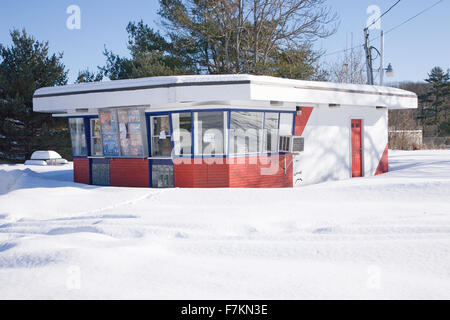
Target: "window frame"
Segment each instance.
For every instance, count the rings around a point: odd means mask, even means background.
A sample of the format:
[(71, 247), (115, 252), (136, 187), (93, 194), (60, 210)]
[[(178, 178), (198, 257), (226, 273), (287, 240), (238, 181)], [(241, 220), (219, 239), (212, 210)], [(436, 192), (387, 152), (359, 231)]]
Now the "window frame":
[[(193, 126), (192, 138), (193, 158), (222, 158), (228, 156), (229, 148), (229, 138), (230, 126), (229, 121), (230, 109), (205, 109), (203, 110), (192, 110), (192, 118), (191, 122)], [(205, 112), (213, 113), (217, 112), (218, 113), (222, 113), (223, 119), (223, 153), (211, 154), (203, 154), (203, 149), (201, 154), (198, 154), (197, 151), (196, 141), (198, 136), (197, 118), (199, 113), (207, 113)]]
[[(158, 159), (203, 158), (234, 157), (241, 157), (253, 155), (267, 155), (286, 154), (283, 152), (279, 152), (278, 148), (280, 133), (280, 126), (281, 114), (291, 114), (292, 116), (291, 135), (294, 135), (296, 116), (295, 118), (296, 111), (290, 111), (267, 109), (246, 109), (228, 108), (212, 109), (184, 109), (171, 111), (149, 112), (145, 112), (147, 127), (147, 137), (149, 154), (148, 159)], [(263, 131), (265, 128), (265, 123), (266, 113), (278, 113), (277, 139), (277, 152), (266, 152), (264, 149), (264, 133), (261, 142), (262, 148), (260, 153), (232, 154), (230, 152), (230, 140), (231, 118), (231, 112), (260, 112), (264, 114), (263, 118), (264, 122), (263, 127)], [(191, 155), (172, 155), (172, 157), (152, 157), (151, 125), (150, 122), (151, 117), (161, 115), (169, 116), (172, 151), (174, 148), (173, 133), (172, 114), (190, 113), (191, 117)], [(224, 121), (226, 121), (224, 136), (224, 141), (225, 147), (224, 154), (208, 155), (201, 155), (195, 154), (196, 143), (195, 138), (196, 138), (195, 117), (195, 113), (201, 113), (203, 112), (220, 112), (224, 113)]]
[[(71, 150), (73, 159), (74, 158), (84, 158), (89, 157), (90, 153), (90, 139), (87, 137), (91, 135), (90, 134), (88, 130), (86, 124), (90, 122), (89, 121), (86, 116), (74, 116), (72, 117), (68, 117), (68, 125), (71, 144)], [(84, 137), (85, 148), (86, 150), (85, 154), (75, 154), (73, 145), (71, 125), (70, 120), (74, 120), (72, 119), (78, 119), (82, 120), (83, 125)]]
[[(102, 146), (102, 158), (112, 158), (135, 159), (144, 159), (148, 157), (148, 143), (146, 140), (148, 136), (148, 131), (146, 118), (146, 114), (142, 106), (125, 106), (121, 107), (107, 108), (102, 108), (98, 110), (98, 115), (94, 117), (100, 120), (100, 112), (104, 111), (109, 112), (115, 112), (116, 119), (115, 130), (115, 134), (105, 133), (104, 130), (100, 122)], [(129, 111), (130, 110), (137, 110), (140, 114), (140, 133), (142, 144), (143, 152), (141, 156), (123, 155), (122, 151), (119, 125), (120, 123), (118, 111), (125, 110)], [(118, 155), (110, 155), (112, 154), (105, 155), (103, 145), (104, 141), (103, 137), (106, 135), (117, 135), (118, 141)], [(93, 156), (96, 157), (101, 157), (99, 156)], [(126, 123), (130, 123), (129, 121)]]
[[(187, 111), (183, 112), (170, 112), (171, 130), (172, 130), (171, 134), (171, 138), (173, 146), (173, 157), (176, 158), (191, 158), (194, 154), (194, 121), (193, 112), (191, 111)], [(190, 142), (190, 152), (185, 154), (176, 154), (176, 150), (175, 149), (176, 145), (175, 136), (173, 132), (174, 128), (174, 123), (173, 119), (174, 115), (178, 115), (178, 119), (179, 125), (180, 127), (180, 118), (182, 114), (189, 114), (190, 122), (190, 133), (191, 137)], [(180, 147), (180, 152), (181, 150), (181, 145)]]
[[(103, 143), (101, 130), (100, 121), (98, 117), (88, 117), (89, 125), (89, 139), (90, 145), (89, 156), (92, 157), (96, 157), (103, 158)], [(97, 138), (100, 139), (101, 149), (101, 155), (94, 155), (94, 145), (93, 140)], [(99, 137), (94, 137), (93, 134), (93, 127), (92, 125), (93, 121), (99, 121), (100, 133)]]
[[(165, 112), (163, 113), (159, 113), (153, 114), (153, 113), (148, 116), (146, 115), (148, 126), (148, 130), (147, 134), (148, 134), (149, 153), (148, 157), (154, 159), (170, 159), (173, 155), (174, 145), (173, 138), (172, 140), (173, 135), (172, 120), (171, 113)], [(163, 117), (168, 117), (169, 125), (169, 134), (166, 136), (170, 137), (171, 150), (172, 150), (170, 155), (168, 156), (153, 156), (153, 144), (154, 146), (152, 134), (153, 132), (153, 127), (152, 118), (161, 118)]]
[(265, 111), (257, 110), (230, 110), (229, 113), (230, 124), (229, 125), (229, 130), (230, 136), (231, 134), (231, 123), (232, 113), (258, 113), (262, 114), (261, 124), (261, 128), (257, 130), (262, 130), (262, 132), (258, 132), (259, 143), (258, 147), (259, 151), (253, 152), (235, 153), (231, 153), (231, 136), (229, 138), (228, 144), (229, 142), (228, 149), (228, 155), (231, 156), (250, 156), (264, 154), (264, 138), (265, 120), (265, 116), (266, 112)]
[[(262, 154), (266, 155), (275, 154), (279, 153), (279, 141), (280, 133), (279, 135), (280, 127), (281, 112), (264, 112), (264, 124), (263, 128), (262, 149)], [(276, 151), (266, 150), (266, 137), (267, 139), (266, 124), (267, 114), (277, 114), (277, 125), (276, 132), (277, 130), (276, 137), (276, 148), (275, 146)]]

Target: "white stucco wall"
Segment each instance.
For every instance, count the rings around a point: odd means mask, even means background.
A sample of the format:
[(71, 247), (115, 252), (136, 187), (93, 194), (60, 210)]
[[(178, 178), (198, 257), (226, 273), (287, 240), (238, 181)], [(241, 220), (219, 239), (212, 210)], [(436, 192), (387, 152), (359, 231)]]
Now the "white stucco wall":
[(303, 134), (305, 138), (305, 151), (294, 158), (293, 166), (294, 172), (294, 186), (300, 186), (332, 180), (338, 180), (351, 178), (351, 119), (362, 119), (363, 127), (363, 168), (364, 176), (373, 176), (388, 142), (387, 109), (378, 109), (374, 107), (360, 107), (342, 106), (338, 108), (331, 108), (326, 105), (318, 105), (312, 112)]

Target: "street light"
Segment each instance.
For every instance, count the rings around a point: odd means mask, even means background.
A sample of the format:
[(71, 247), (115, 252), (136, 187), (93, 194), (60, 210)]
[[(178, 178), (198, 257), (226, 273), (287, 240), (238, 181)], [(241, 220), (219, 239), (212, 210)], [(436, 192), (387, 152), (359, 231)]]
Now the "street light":
[(386, 76), (389, 77), (394, 77), (394, 71), (391, 64), (389, 63), (387, 68), (383, 70), (387, 71), (386, 72)]

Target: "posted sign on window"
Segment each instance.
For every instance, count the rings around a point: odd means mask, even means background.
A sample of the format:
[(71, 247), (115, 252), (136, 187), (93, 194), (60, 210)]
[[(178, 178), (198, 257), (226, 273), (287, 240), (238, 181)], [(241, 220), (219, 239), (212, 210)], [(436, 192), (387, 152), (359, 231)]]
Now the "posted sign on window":
[(102, 133), (104, 157), (134, 157), (139, 158), (146, 157), (145, 138), (145, 116), (142, 110), (134, 108), (123, 108), (119, 109), (110, 109), (100, 111), (100, 122)]

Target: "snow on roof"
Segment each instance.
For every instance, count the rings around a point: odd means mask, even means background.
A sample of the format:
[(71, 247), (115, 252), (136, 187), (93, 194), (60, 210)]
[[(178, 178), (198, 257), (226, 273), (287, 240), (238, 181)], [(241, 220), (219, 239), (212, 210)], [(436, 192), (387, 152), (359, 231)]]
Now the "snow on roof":
[(307, 103), (336, 103), (366, 106), (383, 106), (391, 108), (417, 108), (417, 97), (414, 93), (396, 88), (375, 86), (285, 79), (277, 77), (245, 75), (204, 75), (156, 77), (77, 84), (37, 89), (34, 96), (34, 111), (41, 112), (66, 112), (71, 109), (84, 108), (100, 108), (133, 105), (164, 105), (186, 101), (204, 101), (231, 100), (273, 101)]

